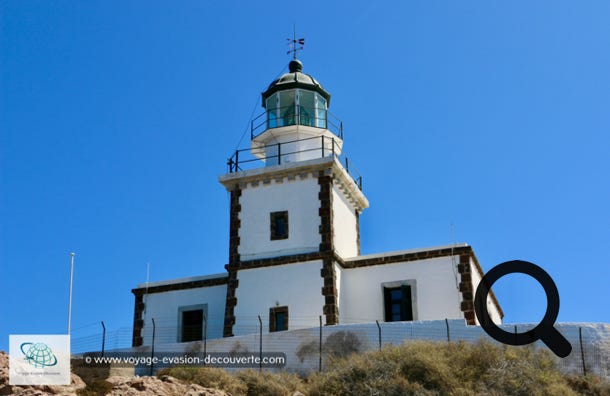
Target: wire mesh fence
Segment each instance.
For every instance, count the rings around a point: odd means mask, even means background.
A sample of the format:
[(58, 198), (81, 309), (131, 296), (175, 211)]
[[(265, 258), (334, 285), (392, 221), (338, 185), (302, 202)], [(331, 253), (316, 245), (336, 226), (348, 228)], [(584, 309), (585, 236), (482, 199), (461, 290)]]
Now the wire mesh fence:
[[(222, 325), (219, 318), (207, 318), (200, 341), (178, 342), (179, 329), (175, 322), (165, 318), (155, 319), (154, 328), (152, 322), (145, 324), (143, 335), (143, 346), (131, 348), (132, 329), (124, 327), (104, 333), (101, 321), (97, 326), (97, 332), (93, 333), (95, 324), (79, 331), (92, 334), (72, 338), (72, 349), (74, 354), (118, 350), (153, 354), (167, 352), (199, 353), (203, 352), (248, 353), (256, 354), (280, 352), (286, 355), (286, 370), (302, 373), (323, 370), (330, 358), (347, 356), (352, 353), (379, 349), (389, 345), (399, 345), (405, 342), (420, 340), (443, 342), (476, 342), (483, 340), (496, 343), (478, 326), (467, 326), (463, 320), (449, 320), (398, 322), (381, 322), (377, 320), (346, 318), (343, 324), (326, 326), (322, 317), (291, 317), (290, 327), (295, 330), (269, 332), (269, 319), (259, 315), (245, 318), (234, 327), (234, 337), (221, 338)], [(572, 353), (566, 358), (556, 358), (558, 368), (565, 372), (584, 374), (594, 373), (610, 379), (610, 325), (586, 323), (559, 323), (554, 325), (572, 345)], [(522, 333), (533, 328), (537, 324), (512, 324), (501, 326), (507, 332)], [(533, 348), (547, 348), (539, 341), (528, 347)]]

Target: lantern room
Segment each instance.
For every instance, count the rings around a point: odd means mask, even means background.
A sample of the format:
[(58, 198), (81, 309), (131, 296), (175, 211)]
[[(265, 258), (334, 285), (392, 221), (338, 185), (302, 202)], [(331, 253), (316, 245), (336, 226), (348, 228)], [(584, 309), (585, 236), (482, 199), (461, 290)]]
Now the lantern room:
[(262, 96), (262, 104), (265, 112), (252, 121), (251, 140), (251, 151), (254, 156), (264, 161), (266, 166), (276, 165), (334, 155), (340, 155), (343, 141), (342, 123), (328, 111), (330, 100), (330, 95), (315, 78), (302, 72), (303, 66), (299, 60), (293, 59), (289, 64), (289, 72), (272, 82)]

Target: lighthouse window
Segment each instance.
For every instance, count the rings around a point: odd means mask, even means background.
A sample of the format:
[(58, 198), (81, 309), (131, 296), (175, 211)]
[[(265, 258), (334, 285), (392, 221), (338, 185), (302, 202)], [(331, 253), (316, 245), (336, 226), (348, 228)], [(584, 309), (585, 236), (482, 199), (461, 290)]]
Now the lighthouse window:
[(315, 108), (316, 108), (316, 126), (320, 128), (327, 128), (327, 121), (326, 104), (326, 100), (320, 95), (316, 94), (315, 98), (316, 102)]
[(207, 304), (196, 304), (198, 305), (183, 306), (178, 308), (178, 321), (177, 342), (186, 342), (202, 340), (204, 332), (204, 321), (207, 314), (208, 308)]
[(282, 117), (280, 121), (279, 126), (284, 126), (295, 125), (296, 121), (295, 112), (295, 90), (291, 91), (284, 91), (280, 93), (280, 108), (279, 110)]
[(302, 125), (311, 126), (315, 126), (315, 112), (314, 97), (314, 93), (309, 91), (299, 90), (299, 117), (300, 115), (299, 124)]
[(266, 103), (268, 122), (268, 128), (273, 128), (278, 127), (278, 117), (279, 119), (278, 110), (278, 94), (273, 94), (268, 98)]
[(411, 293), (411, 287), (408, 285), (402, 285), (397, 287), (384, 287), (385, 320), (386, 322), (399, 321), (409, 321), (413, 320), (413, 313)]
[(281, 331), (288, 330), (288, 306), (279, 306), (278, 307), (270, 308), (270, 321), (269, 319), (270, 332)]
[(288, 238), (288, 211), (281, 211), (279, 212), (270, 212), (270, 229), (271, 233), (270, 238), (272, 240), (279, 240)]

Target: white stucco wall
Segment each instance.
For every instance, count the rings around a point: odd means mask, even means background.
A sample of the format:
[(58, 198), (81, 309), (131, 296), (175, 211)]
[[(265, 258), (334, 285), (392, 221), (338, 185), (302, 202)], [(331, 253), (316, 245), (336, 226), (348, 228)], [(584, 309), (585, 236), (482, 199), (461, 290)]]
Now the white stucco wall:
[(414, 320), (463, 319), (463, 314), (460, 309), (461, 295), (456, 285), (455, 274), (452, 268), (453, 264), (451, 256), (431, 259), (349, 269), (343, 271), (341, 277), (341, 292), (340, 323), (369, 322), (377, 320), (384, 321), (384, 301), (382, 283), (390, 282), (415, 280), (415, 295), (413, 301), (413, 308)]
[(324, 298), (321, 293), (323, 282), (320, 273), (323, 263), (319, 260), (302, 263), (298, 263), (238, 271), (239, 284), (236, 290), (237, 304), (235, 311), (236, 322), (233, 331), (235, 335), (257, 333), (259, 329), (258, 315), (262, 317), (264, 333), (269, 331), (269, 309), (276, 306), (288, 306), (289, 314), (289, 329), (305, 328), (317, 325), (324, 305)]
[[(320, 218), (318, 212), (320, 205), (318, 195), (320, 189), (317, 179), (310, 175), (304, 180), (298, 176), (292, 181), (286, 179), (278, 184), (272, 177), (269, 184), (261, 183), (256, 187), (249, 186), (243, 189), (240, 199), (241, 211), (239, 215), (241, 223), (239, 231), (240, 241), (239, 252), (242, 260), (247, 260), (310, 252), (319, 250), (320, 236), (319, 232)], [(289, 238), (281, 240), (270, 240), (270, 212), (288, 211)]]
[[(490, 295), (488, 295), (487, 300), (487, 309), (490, 317), (494, 323), (498, 324), (502, 324), (502, 318), (499, 311), (493, 301)], [(472, 259), (470, 259), (471, 276), (473, 287), (473, 299), (477, 288), (482, 278), (476, 267), (476, 266)], [(478, 326), (479, 324), (478, 319), (475, 314), (475, 321)]]
[(334, 233), (333, 238), (335, 251), (342, 257), (353, 257), (358, 255), (357, 234), (357, 225), (355, 213), (355, 208), (345, 198), (344, 194), (338, 190), (336, 184), (333, 188), (333, 219)]
[(143, 314), (144, 326), (142, 331), (143, 345), (150, 345), (152, 338), (152, 323), (151, 318), (155, 318), (156, 328), (156, 342), (163, 343), (172, 343), (179, 342), (179, 307), (207, 304), (208, 328), (208, 338), (222, 338), (226, 298), (226, 285), (215, 286), (155, 293), (144, 295), (145, 310)]
[(342, 277), (342, 273), (343, 269), (342, 268), (339, 264), (335, 263), (334, 262), (335, 278), (335, 285), (337, 293), (337, 307), (341, 307), (341, 291), (343, 279)]
[[(264, 149), (260, 145), (264, 143), (265, 160), (266, 166), (278, 165), (278, 143), (280, 144), (281, 164), (301, 161), (330, 156), (334, 153), (338, 156), (341, 152), (342, 140), (328, 130), (300, 125), (294, 125), (288, 127), (276, 128), (272, 130), (272, 134), (266, 134), (260, 137), (268, 137), (268, 139), (263, 139), (257, 138), (253, 145), (253, 153), (258, 153)], [(323, 143), (324, 149), (321, 148)]]

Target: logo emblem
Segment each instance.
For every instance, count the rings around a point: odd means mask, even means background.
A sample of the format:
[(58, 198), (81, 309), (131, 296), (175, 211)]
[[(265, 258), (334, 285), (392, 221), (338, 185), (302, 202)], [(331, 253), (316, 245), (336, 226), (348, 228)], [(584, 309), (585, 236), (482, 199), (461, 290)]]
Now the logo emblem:
[(34, 343), (29, 342), (25, 342), (20, 345), (20, 349), (23, 354), (26, 361), (31, 365), (36, 368), (41, 368), (53, 366), (57, 365), (58, 361), (57, 358), (49, 346), (42, 342)]

